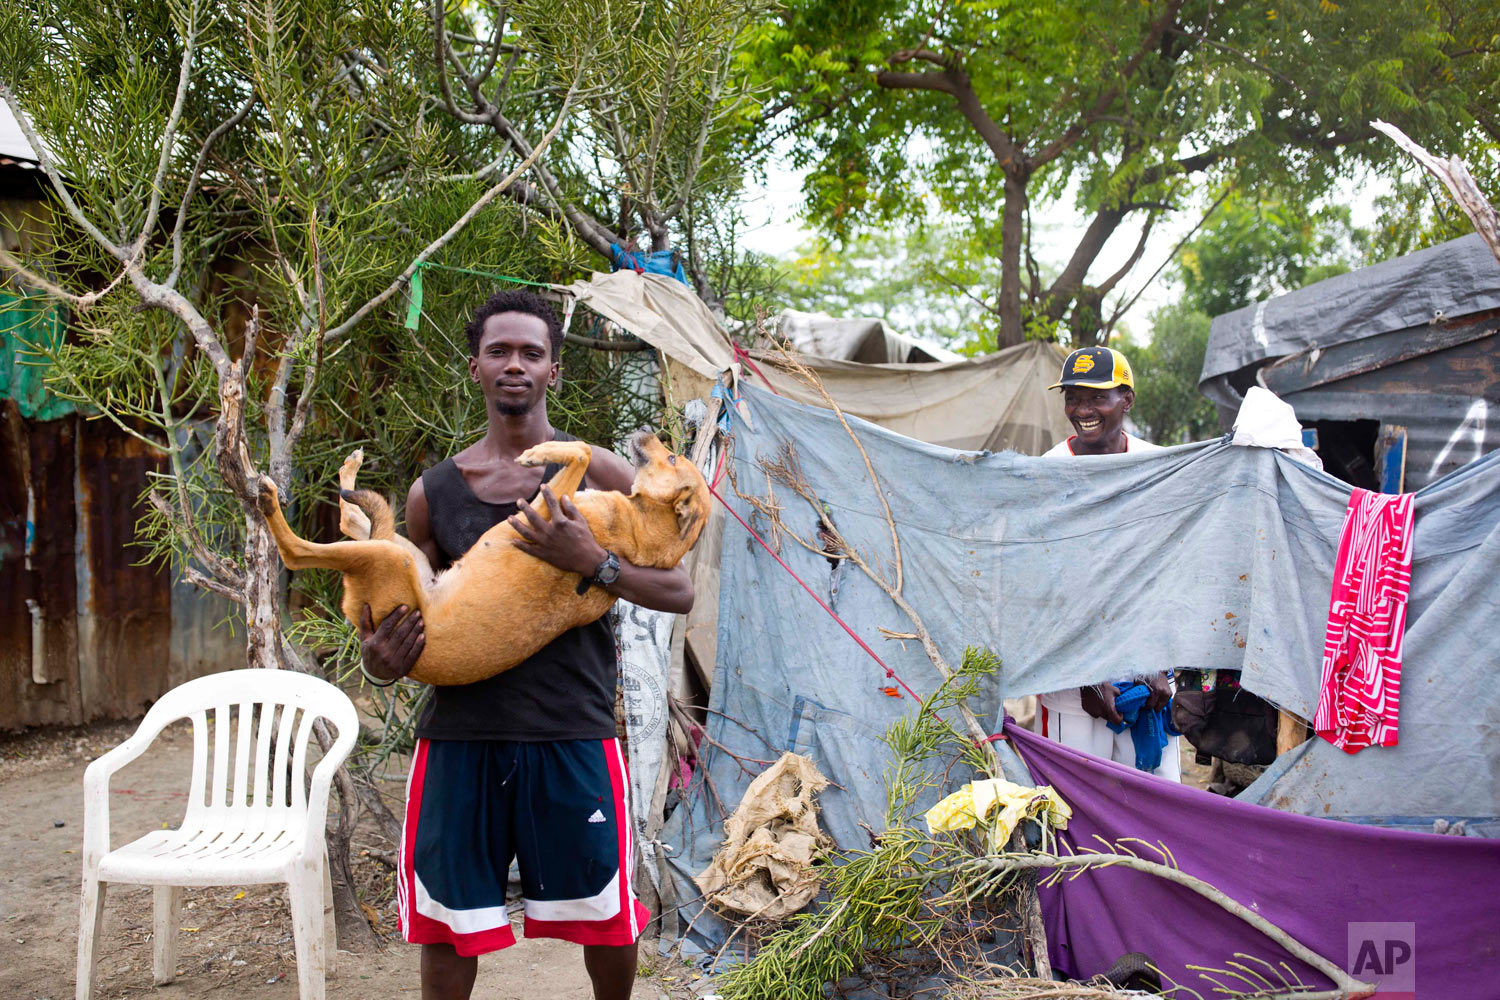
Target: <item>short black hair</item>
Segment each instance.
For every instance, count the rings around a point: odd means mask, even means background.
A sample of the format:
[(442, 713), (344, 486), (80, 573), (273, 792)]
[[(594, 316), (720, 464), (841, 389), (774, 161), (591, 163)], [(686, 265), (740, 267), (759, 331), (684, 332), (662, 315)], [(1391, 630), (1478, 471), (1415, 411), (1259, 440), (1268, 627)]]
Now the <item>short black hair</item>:
[(538, 317), (546, 323), (551, 347), (551, 357), (554, 362), (560, 358), (564, 335), (555, 307), (540, 295), (527, 290), (504, 290), (494, 294), (478, 308), (465, 328), (470, 357), (477, 356), (484, 326), (488, 319), (495, 315), (511, 312), (522, 313)]

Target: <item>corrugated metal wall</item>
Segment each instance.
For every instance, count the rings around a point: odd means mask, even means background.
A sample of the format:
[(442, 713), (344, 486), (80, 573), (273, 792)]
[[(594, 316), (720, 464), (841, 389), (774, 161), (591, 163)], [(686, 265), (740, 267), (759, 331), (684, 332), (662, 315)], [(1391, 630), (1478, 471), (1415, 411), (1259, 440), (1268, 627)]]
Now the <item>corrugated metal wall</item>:
[(0, 682), (0, 727), (81, 721), (81, 703), (78, 697), (76, 647), (76, 581), (74, 569), (74, 420), (70, 418), (28, 427), (14, 401), (0, 403), (0, 546)]
[(168, 687), (171, 620), (171, 579), (166, 569), (139, 564), (144, 552), (135, 546), (136, 502), (147, 481), (147, 473), (165, 471), (165, 459), (137, 439), (123, 434), (102, 419), (78, 423), (75, 502), (77, 510), (76, 572), (78, 592), (77, 622), (78, 644), (77, 667), (84, 720), (140, 713)]
[(73, 416), (40, 422), (23, 418), (15, 401), (5, 399), (0, 408), (0, 593), (0, 729), (139, 716), (161, 693), (193, 677), (243, 664), (243, 633), (219, 626), (230, 614), (230, 604), (187, 585), (174, 586), (166, 569), (138, 564), (144, 551), (134, 545), (138, 498), (150, 472), (162, 469), (162, 458), (108, 422)]
[[(87, 420), (49, 391), (34, 346), (56, 342), (66, 333), (65, 315), (43, 295), (0, 283), (0, 729), (137, 716), (165, 691), (193, 677), (244, 664), (244, 634), (218, 627), (232, 612), (229, 603), (187, 585), (174, 586), (168, 571), (138, 564), (144, 551), (134, 546), (138, 499), (151, 472), (162, 469), (163, 459), (106, 420)], [(0, 172), (0, 239), (9, 251), (25, 253), (47, 234), (49, 213), (32, 176)]]
[(1303, 421), (1368, 419), (1407, 428), (1404, 491), (1414, 491), (1500, 446), (1500, 336), (1489, 336), (1284, 396)]

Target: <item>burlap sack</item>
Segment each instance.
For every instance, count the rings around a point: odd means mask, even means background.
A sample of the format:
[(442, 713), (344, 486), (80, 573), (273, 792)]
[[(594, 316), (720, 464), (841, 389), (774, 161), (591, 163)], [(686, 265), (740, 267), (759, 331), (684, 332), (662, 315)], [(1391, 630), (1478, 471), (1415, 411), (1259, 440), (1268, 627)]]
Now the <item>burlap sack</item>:
[(736, 914), (775, 920), (786, 917), (807, 905), (817, 893), (822, 879), (815, 873), (814, 862), (831, 841), (818, 827), (815, 795), (829, 784), (809, 758), (787, 752), (751, 783), (733, 814), (726, 820), (726, 841), (709, 866), (695, 880), (710, 904)]

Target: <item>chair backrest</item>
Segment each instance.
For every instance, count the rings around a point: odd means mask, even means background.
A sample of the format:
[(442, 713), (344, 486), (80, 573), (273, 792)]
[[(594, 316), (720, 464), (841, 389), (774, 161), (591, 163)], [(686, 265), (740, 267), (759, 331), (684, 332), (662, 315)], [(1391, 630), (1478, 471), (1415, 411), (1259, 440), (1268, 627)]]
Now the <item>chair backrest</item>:
[[(285, 829), (297, 824), (307, 811), (306, 762), (315, 721), (325, 718), (338, 732), (318, 768), (319, 776), (339, 766), (352, 748), (358, 733), (357, 711), (347, 695), (325, 680), (288, 670), (239, 669), (197, 678), (169, 691), (149, 710), (138, 731), (154, 736), (170, 723), (184, 718), (192, 720), (194, 756), (185, 828)], [(326, 796), (327, 777), (320, 782)]]

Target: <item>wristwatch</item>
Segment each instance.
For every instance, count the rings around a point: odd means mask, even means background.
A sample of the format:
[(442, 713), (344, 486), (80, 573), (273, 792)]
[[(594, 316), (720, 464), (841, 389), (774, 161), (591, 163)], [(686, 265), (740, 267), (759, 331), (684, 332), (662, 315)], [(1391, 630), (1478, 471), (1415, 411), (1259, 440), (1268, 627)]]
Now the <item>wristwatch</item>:
[(606, 588), (616, 582), (619, 577), (621, 569), (618, 557), (612, 552), (606, 550), (605, 557), (593, 571), (591, 575), (581, 578), (576, 591), (580, 596), (586, 593), (591, 585), (597, 585)]

